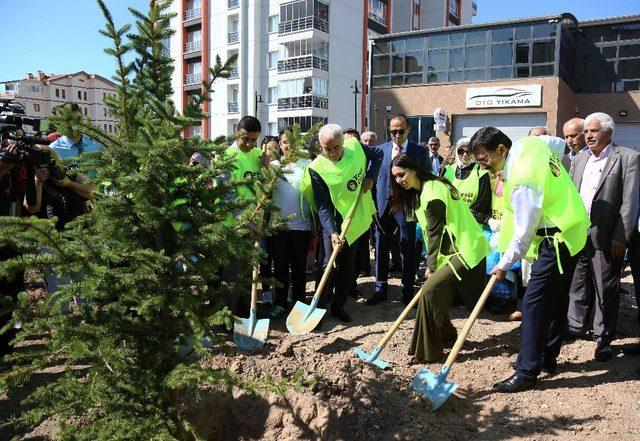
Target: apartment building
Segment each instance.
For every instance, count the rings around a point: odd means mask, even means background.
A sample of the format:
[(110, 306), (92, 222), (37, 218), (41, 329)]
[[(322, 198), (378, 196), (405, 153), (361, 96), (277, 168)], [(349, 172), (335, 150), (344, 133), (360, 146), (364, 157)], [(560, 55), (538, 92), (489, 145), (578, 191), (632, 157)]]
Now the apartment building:
[(0, 98), (11, 98), (24, 105), (27, 116), (39, 118), (45, 118), (52, 115), (52, 109), (69, 102), (77, 103), (84, 115), (89, 117), (91, 121), (106, 131), (111, 133), (116, 130), (114, 119), (109, 113), (104, 101), (107, 96), (116, 94), (116, 85), (111, 81), (97, 74), (90, 74), (83, 71), (66, 74), (47, 74), (39, 70), (36, 76), (29, 72), (24, 79), (4, 82), (5, 91), (0, 93)]
[(473, 3), (468, 0), (298, 0), (175, 0), (172, 6), (177, 15), (171, 26), (178, 31), (169, 43), (170, 53), (176, 61), (173, 83), (176, 103), (181, 109), (208, 74), (208, 67), (214, 64), (217, 56), (224, 60), (234, 55), (239, 56), (230, 78), (217, 80), (211, 102), (204, 105), (211, 118), (200, 125), (189, 128), (187, 134), (210, 138), (233, 132), (241, 115), (256, 115), (264, 125), (263, 133), (276, 134), (280, 128), (298, 123), (304, 131), (316, 123), (331, 121), (346, 127), (356, 127), (361, 130), (367, 127), (368, 89), (368, 64), (370, 39), (391, 32), (395, 23), (396, 31), (409, 31), (420, 28), (421, 23), (432, 23), (431, 11), (440, 8), (439, 27), (470, 22), (473, 15)]

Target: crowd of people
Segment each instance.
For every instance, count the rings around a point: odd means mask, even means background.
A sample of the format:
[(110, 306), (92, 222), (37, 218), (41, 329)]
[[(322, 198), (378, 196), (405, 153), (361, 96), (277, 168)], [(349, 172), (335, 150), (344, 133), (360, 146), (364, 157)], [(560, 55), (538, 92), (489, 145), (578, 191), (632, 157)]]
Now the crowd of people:
[[(604, 362), (612, 358), (620, 300), (620, 278), (625, 261), (630, 263), (635, 283), (640, 280), (640, 153), (611, 142), (615, 127), (611, 116), (597, 112), (584, 119), (574, 118), (563, 124), (563, 138), (552, 136), (545, 127), (533, 127), (527, 137), (515, 141), (493, 126), (480, 129), (470, 138), (460, 138), (452, 147), (442, 147), (436, 136), (422, 146), (409, 140), (410, 128), (406, 116), (398, 114), (389, 119), (389, 142), (379, 142), (379, 135), (329, 124), (322, 126), (305, 156), (289, 144), (292, 133), (286, 127), (276, 136), (265, 136), (260, 147), (256, 146), (263, 130), (258, 119), (246, 115), (238, 123), (235, 140), (223, 153), (236, 161), (231, 178), (238, 180), (257, 179), (262, 167), (282, 167), (283, 172), (271, 197), (276, 210), (264, 219), (271, 223), (275, 216), (286, 220), (285, 226), (260, 241), (266, 256), (261, 266), (263, 304), (271, 304), (271, 318), (283, 317), (297, 301), (305, 301), (310, 259), (317, 285), (334, 249), (340, 250), (318, 306), (327, 309), (334, 318), (346, 324), (352, 320), (347, 307), (348, 297), (359, 297), (358, 276), (374, 275), (375, 287), (373, 294), (362, 301), (365, 307), (383, 307), (389, 300), (389, 277), (394, 270), (401, 274), (400, 300), (407, 305), (423, 283), (424, 293), (418, 302), (413, 335), (407, 351), (415, 364), (439, 361), (458, 336), (449, 312), (458, 301), (472, 307), (477, 301), (488, 277), (495, 276), (494, 305), (512, 301), (518, 306), (508, 319), (521, 321), (521, 346), (513, 375), (493, 386), (500, 392), (516, 392), (534, 387), (541, 371), (555, 373), (562, 342), (568, 338), (594, 339), (594, 359)], [(37, 198), (22, 207), (27, 213), (61, 217), (55, 209), (56, 200), (64, 198), (77, 200), (77, 209), (59, 225), (82, 213), (96, 187), (81, 173), (52, 177), (49, 169), (36, 169), (35, 176)], [(58, 157), (71, 158), (88, 151), (98, 151), (100, 146), (79, 132), (56, 136), (50, 148)], [(224, 299), (235, 315), (246, 316), (247, 296), (240, 291)], [(219, 272), (222, 281), (235, 280), (245, 262), (231, 262)], [(232, 197), (252, 201), (256, 199), (255, 187), (248, 183), (238, 185)], [(15, 166), (10, 161), (0, 162), (0, 183)], [(207, 165), (209, 159), (195, 153), (190, 162)], [(640, 344), (622, 348), (629, 354), (640, 354)], [(53, 277), (46, 283), (53, 292), (60, 281)], [(636, 300), (640, 307), (640, 291), (634, 282)], [(1, 250), (4, 259), (10, 257), (11, 250)], [(355, 207), (349, 223), (346, 215)], [(349, 225), (343, 240), (340, 233)], [(4, 196), (11, 188), (1, 188)]]

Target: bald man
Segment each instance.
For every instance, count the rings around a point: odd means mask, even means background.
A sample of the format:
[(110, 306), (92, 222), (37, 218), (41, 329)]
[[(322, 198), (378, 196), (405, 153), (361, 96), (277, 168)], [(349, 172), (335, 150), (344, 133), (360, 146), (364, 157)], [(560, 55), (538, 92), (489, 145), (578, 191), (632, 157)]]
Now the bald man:
[(574, 158), (581, 150), (586, 149), (586, 143), (583, 129), (584, 125), (584, 120), (581, 118), (572, 118), (563, 125), (563, 135), (569, 149), (569, 153), (563, 156), (562, 161), (561, 161), (566, 170), (569, 171)]

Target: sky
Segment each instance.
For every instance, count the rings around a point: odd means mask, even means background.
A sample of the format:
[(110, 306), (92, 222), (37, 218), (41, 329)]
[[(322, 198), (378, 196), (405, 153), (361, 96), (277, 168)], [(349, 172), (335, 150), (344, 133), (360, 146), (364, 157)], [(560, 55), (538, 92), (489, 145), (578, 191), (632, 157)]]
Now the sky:
[[(104, 26), (104, 18), (95, 0), (0, 0), (0, 17), (4, 17), (3, 24), (3, 60), (0, 64), (0, 81), (14, 80), (23, 77), (29, 72), (36, 73), (39, 69), (49, 73), (67, 73), (82, 70), (110, 78), (114, 71), (113, 58), (104, 53), (103, 49), (109, 44), (109, 40), (97, 32)], [(570, 12), (580, 20), (634, 14), (640, 14), (640, 0), (634, 0), (485, 0), (476, 0), (479, 14), (473, 19), (474, 23), (529, 17), (551, 15), (563, 12)], [(104, 0), (112, 14), (117, 26), (133, 22), (128, 6), (145, 12), (149, 0)]]

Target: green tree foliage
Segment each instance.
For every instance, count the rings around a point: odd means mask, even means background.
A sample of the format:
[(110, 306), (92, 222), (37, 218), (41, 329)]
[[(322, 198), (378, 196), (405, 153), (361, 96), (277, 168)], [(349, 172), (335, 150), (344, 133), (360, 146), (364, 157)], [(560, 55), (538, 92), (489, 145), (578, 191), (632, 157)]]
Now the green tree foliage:
[[(14, 368), (1, 376), (2, 387), (19, 387), (30, 375), (52, 366), (63, 367), (62, 375), (40, 387), (25, 400), (26, 410), (14, 423), (32, 427), (52, 416), (60, 422), (60, 437), (68, 439), (190, 439), (188, 424), (173, 400), (177, 392), (195, 390), (205, 382), (240, 383), (239, 379), (227, 372), (204, 369), (185, 354), (185, 348), (192, 344), (197, 355), (206, 356), (202, 338), (214, 336), (220, 325), (232, 327), (233, 317), (223, 304), (222, 295), (250, 282), (249, 264), (236, 283), (220, 282), (217, 270), (234, 259), (252, 264), (260, 257), (253, 245), (259, 234), (268, 234), (270, 229), (261, 227), (264, 212), (273, 209), (269, 197), (282, 170), (268, 167), (257, 181), (257, 201), (247, 202), (227, 197), (239, 183), (228, 179), (233, 164), (223, 155), (226, 147), (195, 137), (183, 137), (186, 128), (207, 117), (201, 110), (217, 79), (227, 77), (235, 59), (215, 62), (194, 101), (180, 114), (171, 100), (172, 62), (161, 43), (173, 34), (169, 27), (171, 1), (151, 0), (148, 14), (131, 9), (136, 19), (135, 33), (128, 25), (117, 28), (103, 0), (97, 0), (107, 22), (101, 33), (112, 41), (106, 52), (116, 60), (117, 95), (106, 101), (118, 124), (116, 134), (107, 133), (64, 107), (53, 121), (62, 132), (81, 131), (103, 143), (104, 151), (86, 159), (85, 166), (93, 172), (104, 190), (97, 194), (93, 210), (58, 232), (50, 220), (0, 217), (0, 244), (18, 248), (21, 257), (0, 263), (0, 275), (8, 275), (25, 268), (35, 268), (43, 275), (53, 273), (73, 279), (52, 296), (33, 305), (25, 292), (20, 295), (10, 326), (19, 321), (22, 327), (16, 341), (41, 341), (8, 357)], [(210, 167), (188, 165), (189, 157), (196, 152), (214, 158)], [(296, 128), (290, 139), (297, 149), (306, 141)], [(293, 378), (293, 384), (301, 384), (301, 378)]]

